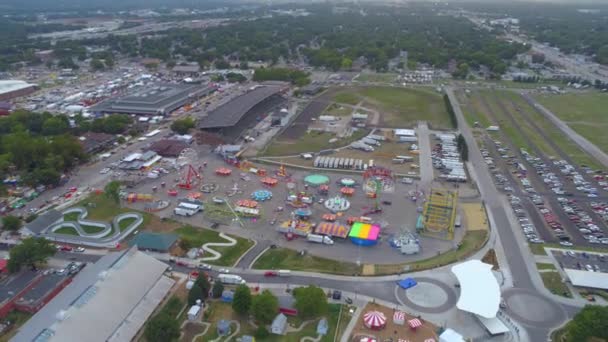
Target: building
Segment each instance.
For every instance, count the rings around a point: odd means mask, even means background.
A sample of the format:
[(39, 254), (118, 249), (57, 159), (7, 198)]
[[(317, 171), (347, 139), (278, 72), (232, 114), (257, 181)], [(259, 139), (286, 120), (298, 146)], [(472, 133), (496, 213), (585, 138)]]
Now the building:
[(21, 230), (22, 235), (29, 236), (33, 236), (42, 234), (48, 227), (57, 222), (63, 219), (63, 215), (59, 211), (52, 209), (39, 216), (34, 220), (26, 224)]
[(170, 158), (174, 158), (178, 157), (183, 150), (189, 147), (188, 143), (182, 140), (174, 139), (164, 139), (155, 142), (150, 146), (149, 150), (156, 152), (159, 156)]
[(38, 51), (34, 52), (34, 55), (42, 61), (43, 63), (52, 60), (54, 57), (54, 50), (40, 50), (42, 51)]
[(14, 303), (16, 310), (24, 312), (34, 313), (38, 311), (51, 300), (61, 291), (70, 284), (73, 278), (67, 275), (53, 274), (48, 274), (42, 276), (34, 285), (29, 288), (29, 290), (19, 296)]
[(222, 135), (227, 141), (234, 141), (247, 129), (257, 123), (263, 115), (282, 105), (286, 100), (279, 94), (288, 88), (285, 83), (274, 83), (255, 86), (247, 92), (218, 107), (198, 122), (198, 128), (202, 130), (208, 131)]
[(0, 116), (2, 116), (9, 115), (12, 109), (12, 104), (6, 101), (0, 101)]
[(159, 304), (165, 297), (176, 281), (164, 275), (168, 265), (132, 248), (124, 251), (107, 254), (95, 263), (84, 268), (73, 280), (70, 284), (20, 328), (14, 337), (13, 341), (80, 341), (84, 340), (92, 342), (119, 341), (129, 341), (134, 338)]
[(191, 104), (201, 98), (208, 96), (217, 90), (216, 85), (182, 84), (157, 83), (149, 86), (138, 87), (136, 91), (124, 96), (109, 99), (99, 103), (91, 107), (89, 110), (97, 115), (121, 113), (122, 114), (131, 114), (157, 116), (155, 115), (165, 116), (186, 105)]
[(79, 137), (79, 141), (83, 148), (83, 151), (88, 154), (93, 154), (98, 153), (102, 151), (111, 147), (117, 140), (116, 135), (113, 135), (105, 133), (87, 132)]
[(600, 272), (593, 272), (585, 270), (571, 269), (566, 269), (565, 267), (564, 271), (569, 279), (573, 286), (594, 289), (608, 290), (608, 273)]
[(137, 234), (133, 239), (129, 241), (129, 246), (136, 246), (140, 250), (160, 252), (166, 252), (170, 250), (175, 244), (178, 240), (179, 236), (176, 234), (167, 234), (146, 232), (142, 232)]
[(279, 335), (284, 335), (285, 333), (286, 328), (287, 324), (287, 318), (283, 313), (279, 313), (274, 319), (271, 325), (271, 333)]
[(0, 80), (0, 101), (4, 101), (28, 95), (34, 92), (38, 89), (38, 86), (34, 84), (30, 84), (24, 81), (16, 80)]
[(185, 77), (197, 77), (200, 73), (201, 70), (199, 65), (197, 64), (188, 64), (186, 65), (178, 65), (173, 68), (172, 71), (176, 76)]

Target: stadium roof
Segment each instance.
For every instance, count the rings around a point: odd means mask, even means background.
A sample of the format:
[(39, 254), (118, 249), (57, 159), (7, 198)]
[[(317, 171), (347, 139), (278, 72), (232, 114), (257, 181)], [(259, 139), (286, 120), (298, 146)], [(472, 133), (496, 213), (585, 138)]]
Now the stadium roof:
[(216, 128), (233, 126), (239, 122), (244, 115), (259, 103), (271, 96), (280, 92), (283, 87), (280, 85), (261, 85), (250, 91), (233, 99), (217, 108), (208, 114), (208, 116), (200, 120), (198, 126), (200, 128)]
[(2, 94), (15, 91), (22, 89), (28, 88), (33, 86), (37, 86), (35, 84), (31, 84), (24, 81), (18, 80), (0, 80), (0, 94)]
[(489, 319), (496, 317), (499, 308), (500, 298), (500, 290), (498, 282), (491, 271), (492, 265), (484, 263), (478, 260), (472, 260), (453, 266), (451, 269), (457, 278), (460, 284), (461, 292), (459, 299), (456, 305), (458, 309), (476, 314)]
[(572, 285), (576, 286), (593, 288), (602, 289), (608, 289), (608, 273), (600, 272), (593, 272), (584, 270), (570, 269), (563, 269), (566, 273), (572, 284)]
[(168, 265), (132, 248), (126, 251), (108, 254), (95, 263), (84, 268), (67, 287), (22, 326), (13, 341), (98, 341), (129, 341), (133, 338), (175, 282), (171, 278), (162, 276)]
[(192, 99), (208, 95), (218, 88), (213, 85), (208, 85), (204, 86), (197, 84), (157, 84), (149, 86), (141, 87), (136, 91), (128, 95), (109, 99), (91, 107), (91, 111), (103, 113), (114, 113), (137, 114), (150, 115), (167, 114), (192, 101)]

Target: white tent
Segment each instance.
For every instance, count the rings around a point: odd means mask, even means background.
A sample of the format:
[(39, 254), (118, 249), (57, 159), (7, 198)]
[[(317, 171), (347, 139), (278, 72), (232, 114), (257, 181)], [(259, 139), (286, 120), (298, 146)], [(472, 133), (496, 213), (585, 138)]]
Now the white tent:
[(465, 342), (465, 341), (461, 335), (452, 329), (448, 328), (439, 336), (439, 342)]
[(498, 282), (492, 272), (492, 265), (484, 263), (478, 260), (471, 260), (454, 266), (451, 269), (459, 281), (461, 289), (461, 293), (456, 305), (458, 309), (469, 312), (487, 318), (494, 318), (498, 312), (501, 294)]

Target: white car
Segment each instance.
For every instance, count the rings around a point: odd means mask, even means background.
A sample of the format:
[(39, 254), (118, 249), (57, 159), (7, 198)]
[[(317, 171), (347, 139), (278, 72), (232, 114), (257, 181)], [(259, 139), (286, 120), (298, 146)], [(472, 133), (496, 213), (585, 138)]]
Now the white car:
[(74, 252), (82, 253), (85, 252), (86, 249), (82, 247), (78, 247), (74, 249)]
[(100, 170), (100, 174), (108, 174), (106, 173), (110, 172), (110, 168), (102, 168), (104, 169)]
[(561, 241), (559, 244), (563, 246), (569, 246), (567, 247), (573, 246), (573, 243), (566, 241)]

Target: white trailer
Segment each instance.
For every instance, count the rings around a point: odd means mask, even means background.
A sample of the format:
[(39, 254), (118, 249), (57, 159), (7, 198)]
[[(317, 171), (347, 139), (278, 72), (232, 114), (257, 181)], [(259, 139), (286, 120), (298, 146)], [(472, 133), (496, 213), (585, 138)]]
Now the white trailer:
[(231, 284), (235, 285), (246, 284), (246, 282), (242, 277), (238, 275), (228, 274), (220, 274), (219, 273), (218, 278), (222, 283), (227, 284)]
[(176, 215), (188, 217), (192, 216), (198, 212), (198, 211), (193, 210), (185, 208), (180, 207), (176, 207), (174, 210), (174, 214)]
[(320, 243), (328, 245), (333, 245), (334, 243), (334, 241), (330, 238), (327, 236), (315, 234), (308, 234), (307, 237), (307, 241), (311, 242)]

